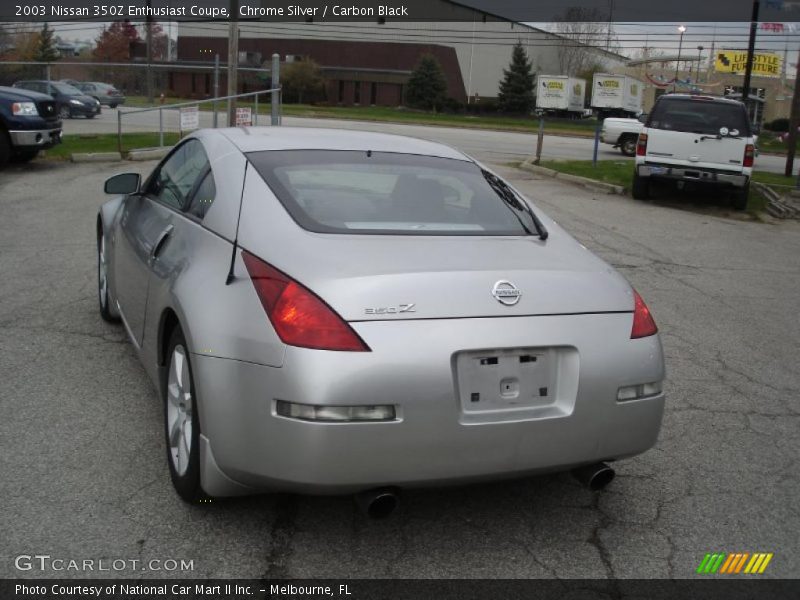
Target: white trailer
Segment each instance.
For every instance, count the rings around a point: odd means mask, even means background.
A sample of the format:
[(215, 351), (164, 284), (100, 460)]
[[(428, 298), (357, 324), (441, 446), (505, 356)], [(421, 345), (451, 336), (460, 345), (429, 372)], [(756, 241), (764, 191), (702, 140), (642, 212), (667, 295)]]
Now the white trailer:
[(541, 75), (537, 77), (536, 94), (536, 112), (546, 112), (564, 114), (576, 113), (578, 117), (583, 115), (584, 109), (586, 84), (586, 80), (565, 76), (557, 76)]
[(642, 112), (643, 104), (643, 92), (644, 84), (640, 81), (629, 76), (603, 73), (596, 73), (593, 77), (591, 107), (596, 110), (601, 118), (612, 116), (626, 117), (631, 116), (637, 116)]

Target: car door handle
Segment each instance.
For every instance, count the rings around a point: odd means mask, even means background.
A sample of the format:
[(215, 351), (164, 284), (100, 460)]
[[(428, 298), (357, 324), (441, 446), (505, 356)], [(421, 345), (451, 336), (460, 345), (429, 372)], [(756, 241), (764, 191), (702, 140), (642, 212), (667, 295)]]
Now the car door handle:
[(169, 224), (160, 235), (154, 245), (151, 251), (151, 260), (156, 260), (159, 254), (163, 248), (166, 242), (170, 236), (174, 228), (172, 224)]

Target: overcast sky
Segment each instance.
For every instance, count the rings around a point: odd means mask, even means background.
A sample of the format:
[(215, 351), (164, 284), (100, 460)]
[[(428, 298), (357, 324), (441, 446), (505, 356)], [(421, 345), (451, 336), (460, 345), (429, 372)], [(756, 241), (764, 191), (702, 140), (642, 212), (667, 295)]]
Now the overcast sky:
[[(614, 23), (613, 30), (621, 46), (621, 54), (634, 55), (645, 46), (670, 54), (677, 54), (680, 37), (678, 30), (679, 23)], [(715, 48), (746, 49), (749, 31), (749, 23), (707, 23), (687, 22), (682, 24), (687, 28), (683, 37), (682, 54), (696, 55), (698, 46), (704, 46), (703, 55), (707, 57), (713, 42)], [(797, 63), (797, 53), (800, 49), (800, 23), (783, 23), (784, 32), (776, 32), (759, 28), (756, 48), (781, 52), (789, 50), (789, 64)], [(92, 41), (97, 38), (102, 30), (104, 23), (91, 23), (51, 23), (59, 36), (69, 41), (78, 40)], [(544, 23), (531, 23), (531, 25), (545, 29), (554, 30), (553, 24)], [(173, 25), (171, 37), (176, 38), (178, 27)], [(161, 22), (166, 32), (169, 28), (169, 22)]]

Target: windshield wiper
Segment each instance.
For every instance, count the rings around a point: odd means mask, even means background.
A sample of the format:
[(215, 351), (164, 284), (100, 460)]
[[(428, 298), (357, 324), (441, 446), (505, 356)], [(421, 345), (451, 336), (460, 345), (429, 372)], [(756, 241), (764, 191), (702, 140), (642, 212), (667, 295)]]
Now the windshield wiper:
[[(549, 237), (549, 233), (543, 224), (527, 204), (520, 200), (513, 191), (501, 180), (490, 172), (482, 169), (481, 171), (488, 184), (511, 209), (525, 231), (530, 235), (538, 235), (543, 242)], [(530, 220), (533, 226), (533, 230), (523, 219), (521, 215), (526, 215)]]

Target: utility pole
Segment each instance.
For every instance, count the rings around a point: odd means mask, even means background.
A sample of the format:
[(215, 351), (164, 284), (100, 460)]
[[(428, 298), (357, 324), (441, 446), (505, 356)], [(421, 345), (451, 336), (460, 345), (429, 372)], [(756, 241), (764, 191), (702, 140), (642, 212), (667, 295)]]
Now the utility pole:
[(793, 173), (793, 169), (797, 139), (797, 130), (800, 123), (800, 57), (796, 69), (796, 74), (794, 92), (792, 104), (788, 137), (787, 141), (788, 147), (786, 164), (785, 169), (785, 175), (790, 178)]
[[(239, 36), (238, 15), (238, 0), (230, 0), (230, 12), (231, 16), (228, 47), (227, 86), (227, 96), (233, 96), (237, 94), (238, 55), (239, 47), (238, 40)], [(227, 105), (228, 111), (228, 127), (235, 126), (236, 103), (235, 99), (230, 98)]]
[(758, 25), (759, 5), (759, 1), (755, 0), (753, 4), (750, 28), (750, 33), (748, 47), (747, 61), (744, 79), (742, 95), (742, 100), (749, 111), (748, 101), (749, 95), (754, 57), (755, 43)]
[(152, 58), (152, 17), (150, 14), (151, 0), (147, 0), (146, 6), (148, 10), (145, 23), (146, 31), (146, 58), (147, 62), (146, 71), (146, 87), (147, 103), (152, 104), (154, 100), (153, 79), (152, 66), (151, 68)]

